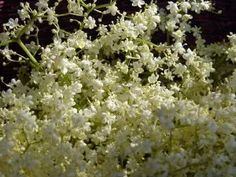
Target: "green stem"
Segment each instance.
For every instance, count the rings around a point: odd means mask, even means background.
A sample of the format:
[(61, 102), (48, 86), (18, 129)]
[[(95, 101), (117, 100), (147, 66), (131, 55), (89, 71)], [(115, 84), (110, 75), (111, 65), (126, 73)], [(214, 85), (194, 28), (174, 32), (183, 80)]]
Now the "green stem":
[(170, 153), (172, 150), (172, 146), (173, 134), (172, 130), (170, 130), (169, 139), (169, 149)]
[(167, 32), (166, 37), (167, 38), (166, 41), (167, 39), (167, 44), (170, 45), (170, 34), (171, 33)]
[(139, 42), (143, 43), (155, 48), (158, 52), (162, 52), (169, 48), (168, 46), (163, 45), (163, 46), (155, 44), (153, 42), (146, 40), (142, 38), (137, 38), (136, 40)]
[(73, 13), (66, 13), (62, 14), (56, 14), (56, 17), (62, 17), (71, 15), (72, 16), (76, 16), (81, 17), (83, 16)]
[(98, 5), (94, 6), (89, 9), (88, 8), (87, 15), (88, 16), (92, 11), (104, 8), (106, 8), (112, 5), (111, 3), (107, 3), (107, 4)]
[(11, 40), (7, 40), (9, 41), (2, 42), (0, 43), (0, 47), (6, 46), (7, 45), (15, 41)]
[(82, 0), (80, 0), (81, 5), (87, 9), (88, 9), (89, 6)]
[(107, 3), (109, 4), (96, 5), (98, 6), (94, 7), (94, 9), (99, 9), (108, 7), (112, 5), (113, 4)]
[(17, 39), (21, 38), (22, 35), (25, 34), (28, 29), (33, 26), (34, 22), (37, 18), (37, 16), (33, 16), (32, 18), (27, 25), (23, 27), (21, 31), (20, 30), (18, 34), (17, 32)]
[(29, 58), (33, 66), (37, 67), (38, 69), (39, 65), (39, 64), (35, 58), (30, 52), (23, 42), (22, 43), (21, 39), (19, 39), (16, 41), (21, 48), (22, 48)]

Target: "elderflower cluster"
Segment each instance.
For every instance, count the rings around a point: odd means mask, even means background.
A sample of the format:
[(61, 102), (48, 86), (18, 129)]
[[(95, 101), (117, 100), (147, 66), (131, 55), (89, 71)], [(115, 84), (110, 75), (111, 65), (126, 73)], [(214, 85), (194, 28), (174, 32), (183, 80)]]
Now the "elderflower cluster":
[[(147, 3), (143, 0), (131, 0), (129, 4), (139, 9), (136, 13), (128, 14), (120, 11), (116, 1), (105, 4), (88, 3), (82, 0), (67, 0), (67, 13), (59, 13), (57, 9), (63, 1), (58, 0), (51, 4), (48, 0), (40, 0), (36, 3), (35, 10), (31, 8), (29, 3), (21, 4), (22, 9), (18, 11), (20, 19), (10, 19), (8, 23), (4, 24), (4, 32), (0, 34), (0, 51), (8, 62), (22, 62), (22, 72), (7, 85), (8, 89), (0, 92), (0, 176), (7, 177), (152, 177), (222, 177), (234, 177), (236, 173), (236, 63), (236, 34), (228, 35), (229, 43), (221, 43), (207, 44), (201, 36), (201, 30), (191, 25), (192, 14), (213, 9), (210, 1), (186, 0), (169, 1), (165, 8), (158, 7), (158, 3)], [(39, 44), (38, 33), (41, 29), (37, 25), (43, 22), (49, 25), (52, 30), (53, 39), (46, 45)], [(60, 27), (61, 17), (69, 17), (75, 26), (73, 33)], [(156, 32), (166, 34), (166, 42), (162, 43), (152, 42)], [(117, 19), (109, 24), (103, 24), (102, 18), (108, 15)], [(189, 44), (186, 38), (191, 33), (196, 40), (195, 47)], [(18, 45), (22, 52), (14, 51), (11, 47), (12, 42)], [(95, 37), (90, 34), (91, 29), (98, 32)], [(27, 44), (26, 36), (31, 36), (28, 41), (32, 39), (31, 43)], [(26, 71), (24, 65), (28, 67)], [(225, 67), (229, 68), (226, 72)], [(101, 18), (97, 19), (100, 14)]]

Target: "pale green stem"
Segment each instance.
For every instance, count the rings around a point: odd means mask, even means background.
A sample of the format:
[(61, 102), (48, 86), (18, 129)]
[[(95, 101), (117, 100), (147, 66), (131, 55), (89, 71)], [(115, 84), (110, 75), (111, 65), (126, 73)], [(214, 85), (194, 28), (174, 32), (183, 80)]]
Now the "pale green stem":
[(62, 14), (56, 14), (56, 17), (60, 17), (67, 16), (71, 15), (74, 16), (82, 17), (83, 16), (73, 13), (66, 13)]
[(98, 5), (95, 7), (93, 8), (95, 9), (99, 9), (108, 7), (112, 5), (113, 4), (108, 3), (110, 4), (106, 4)]
[(18, 44), (24, 51), (27, 55), (29, 57), (30, 61), (33, 65), (34, 66), (38, 68), (39, 66), (39, 64), (35, 58), (30, 52), (23, 42), (22, 43), (21, 39), (19, 39), (16, 41)]
[(21, 38), (22, 35), (25, 34), (25, 33), (29, 28), (33, 26), (34, 22), (37, 18), (37, 16), (33, 16), (32, 18), (27, 25), (23, 27), (21, 31), (17, 34), (17, 39)]
[(172, 144), (173, 136), (173, 132), (172, 131), (174, 130), (170, 130), (169, 139), (169, 149), (171, 153), (172, 149)]
[(82, 0), (80, 0), (81, 5), (87, 9), (88, 7), (88, 5)]
[(12, 40), (7, 40), (6, 42), (2, 42), (0, 43), (0, 47), (6, 46), (14, 41)]
[(152, 41), (150, 41), (140, 38), (135, 39), (139, 42), (141, 42), (151, 46), (152, 47), (154, 47), (158, 52), (162, 52), (169, 48), (168, 46), (160, 46), (151, 42)]
[(166, 35), (167, 41), (168, 46), (170, 43), (170, 33), (168, 31)]

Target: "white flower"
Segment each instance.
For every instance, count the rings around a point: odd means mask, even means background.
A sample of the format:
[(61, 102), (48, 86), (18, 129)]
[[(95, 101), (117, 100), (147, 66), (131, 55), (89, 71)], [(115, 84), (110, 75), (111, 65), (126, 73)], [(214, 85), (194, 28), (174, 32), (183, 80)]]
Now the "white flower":
[(168, 159), (171, 164), (171, 165), (179, 167), (185, 167), (187, 163), (186, 157), (186, 153), (183, 151), (184, 152), (171, 153), (168, 157)]
[(183, 54), (185, 52), (185, 48), (183, 46), (181, 42), (177, 42), (174, 44), (174, 48), (173, 46), (174, 51), (178, 52), (179, 54)]
[(103, 82), (100, 80), (96, 79), (92, 81), (92, 86), (93, 84), (94, 89), (101, 89), (103, 86)]
[(137, 47), (132, 40), (130, 40), (126, 39), (126, 40), (121, 42), (122, 46), (124, 49), (124, 51), (127, 51), (125, 52), (135, 50)]
[(210, 120), (209, 119), (208, 124), (207, 126), (209, 130), (213, 133), (215, 133), (216, 132), (218, 128), (217, 124), (214, 120)]
[(98, 29), (100, 36), (104, 36), (108, 31), (107, 26), (102, 24), (102, 25), (99, 26)]
[(109, 112), (103, 112), (102, 114), (104, 121), (104, 123), (108, 123), (106, 124), (110, 125), (115, 122), (116, 118), (117, 117)]
[(160, 15), (154, 15), (156, 16), (152, 16), (152, 18), (156, 23), (160, 23), (161, 21)]
[(111, 97), (110, 97), (106, 100), (106, 104), (109, 110), (114, 111), (116, 111), (118, 107), (116, 102), (115, 97), (114, 99), (112, 95)]
[(60, 69), (63, 74), (65, 74), (70, 70), (74, 70), (72, 69), (77, 67), (76, 66), (73, 62), (69, 62), (66, 58), (60, 57), (55, 57), (54, 62), (55, 67)]
[(150, 110), (144, 110), (142, 114), (143, 118), (147, 119), (151, 119), (152, 113)]
[(140, 9), (145, 3), (145, 1), (141, 0), (131, 0), (132, 4), (132, 6), (138, 6)]
[(184, 32), (180, 30), (176, 30), (178, 31), (173, 32), (173, 36), (177, 39), (181, 39), (184, 35)]
[(158, 113), (158, 117), (160, 121), (160, 125), (164, 128), (169, 129), (173, 129), (175, 126), (173, 121), (174, 121), (175, 114), (175, 110), (173, 108), (169, 108), (163, 105), (159, 110)]
[(211, 4), (210, 1), (202, 1), (199, 3), (194, 1), (192, 2), (191, 3), (191, 9), (194, 11), (199, 14), (202, 10), (209, 10), (211, 8)]
[(127, 64), (118, 62), (116, 66), (119, 70), (120, 69), (121, 72), (125, 74), (127, 74), (129, 70), (129, 68)]
[(182, 63), (179, 63), (175, 65), (176, 69), (175, 67), (174, 74), (180, 75), (178, 76), (183, 76), (183, 73), (185, 73), (187, 69), (187, 67), (186, 66), (181, 64)]
[(175, 83), (171, 85), (171, 90), (175, 92), (179, 92), (180, 91), (180, 87)]
[(171, 1), (169, 2), (168, 3), (168, 4), (166, 8), (170, 11), (171, 14), (177, 14), (179, 10), (179, 9), (176, 3), (175, 3)]
[(29, 3), (24, 3), (26, 4), (21, 3), (19, 4), (23, 7), (22, 8), (21, 10), (18, 10), (18, 14), (19, 14), (21, 20), (26, 20), (24, 19), (30, 18), (29, 11)]
[(4, 27), (10, 27), (8, 28), (13, 29), (17, 27), (18, 27), (19, 24), (18, 23), (19, 19), (18, 21), (18, 18), (12, 19), (11, 17), (8, 22), (8, 23), (3, 24)]
[(36, 4), (36, 5), (38, 8), (39, 9), (44, 9), (48, 8), (48, 0), (39, 0)]
[(102, 13), (106, 14), (110, 14), (109, 13), (113, 16), (115, 16), (119, 11), (118, 12), (118, 7), (116, 6), (116, 2), (112, 4), (112, 5), (107, 7), (107, 10)]
[(148, 82), (152, 84), (156, 82), (157, 82), (158, 77), (154, 74), (152, 74), (152, 75), (148, 77)]
[(52, 24), (58, 21), (56, 17), (55, 18), (56, 13), (55, 15), (56, 12), (54, 10), (50, 9), (48, 9), (47, 12), (47, 19), (50, 25), (51, 24)]
[(0, 49), (0, 53), (1, 53), (9, 60), (11, 60), (12, 57), (11, 56), (16, 54), (16, 52), (8, 48), (8, 46), (6, 47), (2, 50), (3, 49)]
[(236, 34), (230, 33), (231, 34), (226, 37), (229, 39), (232, 46), (236, 45)]
[(191, 4), (189, 2), (185, 1), (184, 1), (180, 3), (180, 7), (183, 11), (183, 12), (187, 13), (190, 8), (191, 8)]
[(208, 10), (211, 6), (211, 5), (210, 1), (202, 1), (200, 4), (203, 9), (204, 10)]
[(195, 55), (195, 53), (189, 48), (188, 48), (186, 53), (183, 54), (183, 58), (188, 61), (192, 61), (194, 59)]
[[(166, 8), (159, 7), (153, 3), (149, 5), (143, 0), (132, 0), (132, 5), (139, 7), (138, 12), (127, 15), (126, 13), (120, 14), (114, 0), (109, 4), (103, 5), (98, 1), (67, 0), (67, 12), (59, 13), (57, 7), (62, 0), (56, 0), (48, 5), (49, 0), (41, 0), (37, 3), (38, 9), (32, 10), (27, 3), (19, 13), (22, 20), (27, 19), (18, 25), (17, 20), (10, 19), (4, 30), (0, 35), (1, 53), (10, 60), (13, 53), (16, 57), (24, 55), (27, 63), (27, 49), (34, 54), (32, 49), (35, 47), (41, 51), (36, 54), (42, 67), (38, 68), (30, 67), (26, 82), (20, 77), (6, 84), (10, 89), (0, 92), (0, 176), (54, 176), (59, 177), (66, 176), (70, 177), (137, 176), (197, 176), (233, 176), (236, 172), (235, 164), (236, 144), (236, 121), (235, 117), (236, 107), (236, 72), (233, 62), (228, 75), (216, 79), (210, 75), (215, 68), (217, 74), (231, 63), (228, 59), (236, 62), (236, 35), (232, 34), (228, 36), (229, 42), (210, 44), (205, 43), (198, 28), (191, 26), (191, 21), (190, 9), (199, 12), (210, 9), (210, 3), (206, 0), (178, 0), (168, 3)], [(30, 42), (34, 37), (26, 33), (21, 38), (22, 42), (29, 37), (29, 43), (25, 44), (27, 48), (25, 52), (18, 53), (11, 49), (14, 45), (5, 46), (4, 42), (17, 41), (17, 34), (22, 33), (30, 21), (27, 13), (37, 21), (47, 22), (47, 18), (59, 33), (55, 33), (51, 42), (42, 47)], [(81, 29), (67, 31), (57, 24), (58, 20), (62, 20), (64, 15), (79, 21)], [(101, 16), (108, 14), (115, 15), (119, 13), (119, 17), (110, 24), (102, 25), (102, 21), (97, 21), (88, 15), (92, 9)], [(170, 33), (170, 43), (165, 41), (153, 43), (152, 36), (159, 33)], [(94, 29), (97, 24), (99, 35), (90, 37), (90, 30), (85, 30), (81, 27)], [(196, 37), (196, 47), (189, 44), (186, 34)], [(34, 23), (33, 29), (37, 29), (38, 23)]]
[(171, 32), (174, 31), (175, 28), (176, 30), (177, 26), (176, 21), (177, 20), (171, 19), (167, 21), (166, 25), (166, 29)]
[(80, 93), (82, 88), (82, 84), (78, 82), (76, 82), (72, 85), (71, 86), (71, 93), (73, 94)]
[(86, 28), (92, 29), (96, 27), (96, 21), (93, 17), (89, 16), (89, 17), (84, 19), (84, 21), (83, 21), (85, 25), (83, 26)]
[(138, 33), (143, 34), (145, 30), (146, 32), (147, 28), (144, 24), (140, 23), (137, 25), (136, 26), (136, 31), (137, 29)]
[(231, 135), (225, 145), (225, 147), (228, 153), (233, 155), (234, 154), (235, 156), (236, 150), (236, 138), (235, 137)]
[(68, 47), (65, 49), (65, 54), (69, 57), (71, 57), (75, 55), (76, 54), (75, 49), (76, 48)]
[(83, 16), (83, 12), (84, 10), (83, 6), (79, 5), (81, 4), (76, 2), (77, 1), (72, 1), (70, 0), (68, 2), (68, 8), (69, 12), (76, 13), (78, 15)]
[(228, 82), (229, 87), (235, 91), (236, 91), (236, 69), (232, 74), (230, 78), (229, 83)]
[(92, 62), (86, 59), (85, 59), (81, 61), (81, 65), (84, 69), (89, 70), (92, 64)]
[(216, 156), (214, 164), (215, 163), (217, 165), (219, 165), (229, 162), (229, 157), (223, 154), (220, 154)]

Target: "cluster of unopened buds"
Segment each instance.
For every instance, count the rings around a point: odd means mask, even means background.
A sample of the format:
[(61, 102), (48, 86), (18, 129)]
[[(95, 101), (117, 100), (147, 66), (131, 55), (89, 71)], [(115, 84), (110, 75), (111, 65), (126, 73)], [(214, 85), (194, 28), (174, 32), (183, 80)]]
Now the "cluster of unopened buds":
[[(154, 1), (132, 0), (126, 2), (136, 12), (126, 12), (119, 8), (119, 0), (113, 0), (101, 5), (99, 1), (77, 0), (40, 0), (33, 6), (27, 2), (21, 4), (21, 8), (18, 12), (19, 18), (9, 20), (3, 27), (3, 31), (0, 35), (0, 52), (5, 58), (5, 65), (17, 61), (20, 66), (18, 75), (10, 83), (6, 83), (8, 89), (1, 91), (0, 98), (0, 177), (165, 177), (235, 177), (236, 169), (236, 35), (231, 33), (227, 36), (228, 42), (208, 44), (201, 36), (201, 29), (191, 23), (194, 13), (205, 11), (216, 11), (209, 0), (179, 0), (166, 2), (165, 8)], [(42, 44), (40, 35), (42, 24), (50, 28), (52, 38), (48, 44)], [(61, 21), (66, 20), (74, 29), (64, 29)], [(189, 34), (195, 38), (195, 44), (189, 44), (187, 40)], [(163, 42), (154, 42), (160, 34), (167, 39)], [(60, 14), (62, 4), (68, 8)], [(105, 19), (116, 19), (109, 22)]]

